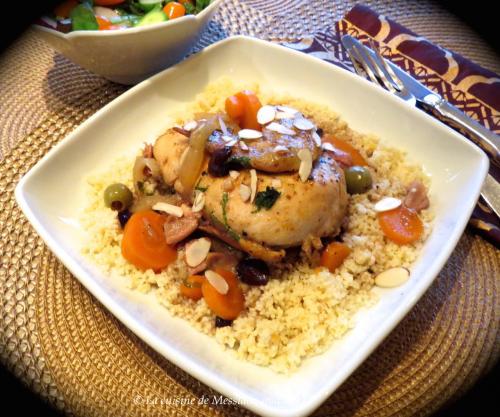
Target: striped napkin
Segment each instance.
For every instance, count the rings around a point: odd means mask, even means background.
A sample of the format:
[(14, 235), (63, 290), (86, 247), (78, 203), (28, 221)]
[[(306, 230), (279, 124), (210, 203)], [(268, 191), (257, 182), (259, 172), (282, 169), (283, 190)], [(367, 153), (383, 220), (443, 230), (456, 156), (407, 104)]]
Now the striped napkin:
[[(494, 73), (481, 67), (459, 55), (438, 46), (412, 32), (406, 28), (365, 6), (357, 5), (341, 20), (336, 22), (334, 26), (318, 32), (312, 37), (304, 38), (297, 42), (284, 44), (289, 47), (320, 58), (354, 72), (351, 62), (340, 41), (343, 34), (348, 34), (365, 43), (371, 38), (378, 46), (383, 56), (390, 60), (432, 90), (495, 133), (500, 135), (500, 77)], [(468, 226), (500, 248), (500, 221), (481, 198), (474, 210)], [(500, 179), (500, 169), (492, 165), (489, 173), (499, 181)]]

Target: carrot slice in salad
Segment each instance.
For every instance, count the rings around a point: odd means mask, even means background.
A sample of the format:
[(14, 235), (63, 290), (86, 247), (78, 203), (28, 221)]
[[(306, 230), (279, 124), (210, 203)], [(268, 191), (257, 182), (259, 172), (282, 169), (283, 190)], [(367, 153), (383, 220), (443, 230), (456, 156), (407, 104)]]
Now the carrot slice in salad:
[(138, 268), (142, 270), (151, 269), (155, 271), (159, 271), (167, 266), (177, 258), (177, 251), (166, 243), (163, 227), (165, 221), (165, 217), (151, 210), (145, 210), (133, 214), (128, 221), (124, 229), (121, 247), (123, 257)]
[(192, 299), (196, 301), (202, 298), (203, 294), (201, 288), (204, 281), (206, 280), (204, 276), (196, 275), (191, 275), (182, 282), (180, 286), (180, 290), (181, 294), (188, 298)]
[(227, 320), (235, 320), (245, 307), (245, 298), (236, 275), (230, 271), (220, 268), (215, 268), (214, 271), (222, 277), (227, 283), (229, 288), (227, 294), (222, 294), (213, 287), (207, 279), (202, 284), (202, 294), (209, 308), (218, 316)]
[(352, 159), (352, 165), (361, 166), (369, 166), (366, 160), (356, 148), (349, 143), (343, 140), (337, 138), (332, 135), (325, 134), (322, 139), (325, 142), (331, 143), (334, 147), (350, 155)]
[(392, 210), (378, 213), (378, 220), (381, 228), (386, 237), (396, 243), (401, 245), (415, 242), (422, 237), (424, 229), (423, 224), (421, 220), (416, 212), (402, 205), (402, 206)]
[(321, 256), (320, 265), (329, 269), (329, 271), (333, 273), (344, 261), (350, 253), (351, 249), (343, 243), (339, 242), (332, 242), (326, 247)]

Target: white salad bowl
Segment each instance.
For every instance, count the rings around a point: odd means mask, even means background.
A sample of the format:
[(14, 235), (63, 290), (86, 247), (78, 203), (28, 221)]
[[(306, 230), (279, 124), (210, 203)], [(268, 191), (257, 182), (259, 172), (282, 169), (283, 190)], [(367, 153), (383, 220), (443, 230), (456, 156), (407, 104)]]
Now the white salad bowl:
[[(484, 153), (456, 132), (382, 89), (347, 71), (303, 53), (252, 38), (234, 37), (211, 46), (174, 67), (168, 69), (134, 87), (96, 113), (50, 151), (20, 182), (16, 190), (17, 201), (27, 217), (48, 246), (83, 285), (122, 322), (162, 355), (201, 381), (245, 407), (261, 415), (279, 417), (306, 416), (326, 400), (382, 341), (427, 290), (449, 257), (463, 232), (477, 199), (489, 165)], [(126, 280), (107, 276), (80, 253), (85, 233), (78, 220), (84, 203), (84, 178), (89, 172), (103, 169), (119, 155), (133, 155), (145, 141), (151, 140), (173, 121), (168, 117), (176, 108), (194, 100), (207, 84), (224, 76), (239, 82), (258, 83), (265, 88), (283, 92), (332, 107), (354, 130), (377, 135), (387, 145), (405, 150), (410, 161), (420, 164), (432, 180), (429, 195), (435, 216), (432, 231), (411, 271), (411, 278), (402, 286), (392, 289), (374, 289), (380, 298), (377, 304), (356, 314), (356, 326), (322, 354), (306, 360), (296, 373), (289, 375), (277, 374), (268, 369), (238, 359), (218, 345), (215, 340), (195, 330), (188, 322), (174, 317), (151, 295), (143, 295), (127, 288)], [(72, 197), (67, 199), (69, 189)]]
[(119, 30), (101, 31), (87, 31), (83, 30), (65, 33), (37, 24), (33, 25), (41, 37), (57, 51), (75, 63), (90, 71), (107, 79), (122, 84), (135, 84), (178, 62), (189, 53), (199, 39), (212, 17), (223, 0), (212, 0), (214, 1), (197, 15), (187, 15), (177, 19), (145, 26), (136, 27)]

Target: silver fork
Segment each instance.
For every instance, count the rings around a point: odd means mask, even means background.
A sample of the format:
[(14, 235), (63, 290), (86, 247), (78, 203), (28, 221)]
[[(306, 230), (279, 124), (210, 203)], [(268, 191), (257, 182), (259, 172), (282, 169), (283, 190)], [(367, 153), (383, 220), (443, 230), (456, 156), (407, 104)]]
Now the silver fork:
[(352, 42), (347, 42), (343, 40), (343, 45), (347, 52), (356, 72), (363, 77), (367, 76), (373, 82), (379, 85), (406, 101), (414, 107), (417, 101), (414, 95), (410, 93), (399, 78), (381, 55), (373, 40), (369, 40), (371, 48), (375, 54), (375, 57), (368, 53), (365, 49), (358, 41)]
[[(391, 67), (383, 57), (372, 39), (369, 40), (370, 46), (374, 54), (367, 52), (367, 48), (358, 41), (351, 37), (345, 36), (342, 40), (343, 45), (347, 52), (355, 70), (361, 76), (369, 79), (407, 102), (412, 106), (416, 106), (417, 102), (416, 97), (407, 89), (402, 81), (395, 73)], [(500, 184), (488, 173), (481, 194), (481, 196), (486, 202), (496, 215), (500, 218)]]

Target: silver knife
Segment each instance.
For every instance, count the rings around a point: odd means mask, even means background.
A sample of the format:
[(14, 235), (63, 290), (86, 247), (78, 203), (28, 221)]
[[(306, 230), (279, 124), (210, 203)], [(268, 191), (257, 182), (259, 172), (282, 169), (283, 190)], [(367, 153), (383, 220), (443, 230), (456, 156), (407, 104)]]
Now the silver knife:
[(409, 92), (414, 95), (418, 103), (426, 110), (442, 121), (457, 128), (464, 130), (472, 140), (488, 154), (492, 162), (500, 167), (500, 137), (489, 130), (471, 118), (437, 94), (416, 80), (404, 71), (388, 60), (386, 61), (401, 80)]

